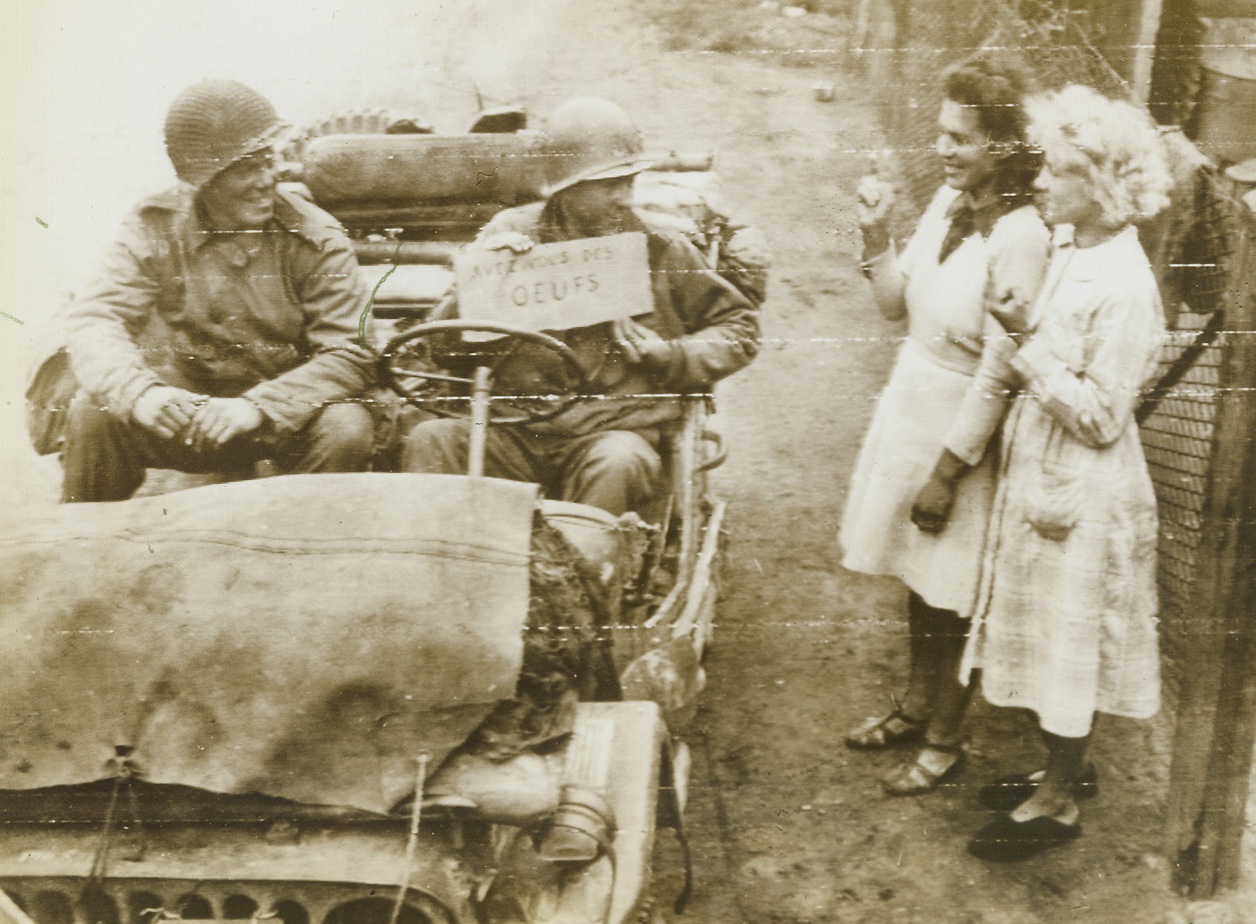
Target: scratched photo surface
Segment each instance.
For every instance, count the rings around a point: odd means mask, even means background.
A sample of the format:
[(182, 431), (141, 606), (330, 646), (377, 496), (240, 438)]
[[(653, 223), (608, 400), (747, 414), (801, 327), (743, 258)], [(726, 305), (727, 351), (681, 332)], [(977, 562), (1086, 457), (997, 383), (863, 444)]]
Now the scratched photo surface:
[[(908, 327), (879, 313), (861, 266), (858, 184), (873, 169), (895, 192), (888, 225), (901, 250), (943, 177), (933, 149), (944, 69), (984, 42), (1022, 49), (1041, 74), (1143, 99), (1157, 80), (1168, 87), (1162, 120), (1211, 93), (1203, 124), (1211, 155), (1228, 163), (1256, 156), (1256, 4), (1131, 0), (1093, 3), (923, 0), (458, 0), (46, 1), (2, 10), (0, 224), (6, 297), (0, 305), (0, 576), (0, 711), (0, 900), (0, 920), (151, 922), (158, 914), (247, 919), (274, 909), (287, 924), (587, 920), (730, 922), (1241, 922), (1256, 904), (1256, 854), (1249, 807), (1238, 888), (1199, 902), (1174, 890), (1169, 840), (1175, 709), (1186, 648), (1163, 640), (1192, 599), (1189, 580), (1161, 576), (1164, 705), (1154, 720), (1100, 719), (1091, 754), (1100, 782), (1077, 841), (1021, 864), (983, 863), (964, 846), (991, 817), (976, 797), (985, 782), (1040, 766), (1045, 754), (1031, 713), (994, 707), (975, 694), (966, 722), (967, 760), (932, 793), (887, 797), (880, 780), (913, 751), (854, 751), (843, 740), (866, 717), (888, 714), (908, 682), (907, 592), (898, 580), (846, 570), (837, 536), (858, 456)], [(414, 778), (434, 774), (515, 682), (538, 546), (532, 487), (420, 486), (393, 472), (309, 477), (294, 489), (153, 470), (136, 499), (62, 517), (60, 459), (32, 449), (24, 393), (41, 364), (64, 342), (64, 307), (87, 286), (134, 205), (177, 184), (161, 135), (167, 110), (180, 90), (206, 78), (235, 79), (259, 92), (297, 130), (352, 112), (429, 122), (436, 135), (463, 135), (485, 109), (522, 106), (533, 129), (572, 97), (605, 97), (629, 113), (652, 156), (713, 166), (708, 192), (734, 224), (753, 227), (771, 253), (757, 356), (717, 384), (709, 427), (728, 455), (708, 476), (689, 576), (719, 593), (679, 617), (702, 622), (701, 645), (657, 662), (686, 674), (674, 748), (664, 749), (664, 796), (656, 793), (650, 718), (583, 706), (574, 720), (578, 745), (486, 782), (456, 766), (540, 842), (560, 794), (545, 773), (582, 772), (606, 789), (621, 788), (619, 870), (594, 845), (583, 912), (552, 918), (532, 885), (473, 909), (503, 866), (530, 884), (545, 876), (501, 851), (486, 823), (427, 819), (411, 837)], [(231, 830), (182, 803), (175, 834), (150, 819), (168, 809), (119, 779), (147, 771), (156, 777), (247, 800), (225, 811), (271, 821)], [(1206, 465), (1212, 423), (1166, 400), (1149, 419), (1161, 447)], [(1198, 87), (1200, 32), (1182, 10), (1194, 5), (1227, 20), (1229, 56)], [(1192, 503), (1160, 494), (1161, 542), (1196, 570)], [(649, 627), (619, 628), (615, 657), (660, 643)], [(422, 803), (433, 818), (463, 818), (456, 785)], [(1183, 381), (1202, 390), (1217, 386), (1215, 349)], [(29, 799), (24, 792), (95, 781), (69, 801)], [(1169, 318), (1181, 330), (1199, 331), (1211, 315), (1199, 304)], [(394, 243), (386, 241), (360, 285), (382, 285)], [(438, 896), (395, 908), (399, 884)], [(273, 799), (333, 809), (289, 818)], [(693, 884), (683, 916), (673, 910), (689, 860)], [(413, 660), (382, 642), (394, 631), (415, 644)], [(661, 680), (632, 675), (623, 698)], [(554, 582), (598, 580), (573, 565)], [(577, 827), (599, 813), (563, 804)], [(381, 318), (373, 347), (400, 328)], [(636, 554), (650, 556), (654, 534), (642, 530)], [(212, 594), (222, 615), (197, 624)], [(1159, 71), (1139, 47), (1160, 44)]]

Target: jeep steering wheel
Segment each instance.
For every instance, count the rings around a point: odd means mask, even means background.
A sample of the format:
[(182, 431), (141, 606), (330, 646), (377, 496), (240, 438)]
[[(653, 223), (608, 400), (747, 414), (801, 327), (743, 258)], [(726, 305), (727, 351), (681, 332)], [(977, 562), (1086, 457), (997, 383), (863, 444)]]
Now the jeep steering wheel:
[[(507, 324), (458, 319), (425, 322), (393, 338), (380, 353), (379, 368), (382, 381), (409, 403), (419, 405), (441, 417), (468, 418), (473, 415), (471, 395), (433, 395), (430, 385), (463, 385), (474, 388), (476, 379), (428, 371), (433, 364), (430, 358), (430, 342), (433, 338), (469, 332), (491, 333), (499, 336), (484, 343), (486, 347), (493, 346), (482, 367), (487, 369), (490, 384), (493, 373), (512, 356), (520, 345), (531, 344), (557, 355), (574, 375), (575, 383), (558, 394), (533, 396), (492, 396), (489, 405), (492, 422), (496, 424), (537, 423), (555, 417), (589, 394), (589, 379), (576, 354), (566, 343), (550, 335)], [(500, 337), (514, 342), (503, 349), (494, 346)], [(528, 406), (538, 399), (548, 406), (541, 408)]]

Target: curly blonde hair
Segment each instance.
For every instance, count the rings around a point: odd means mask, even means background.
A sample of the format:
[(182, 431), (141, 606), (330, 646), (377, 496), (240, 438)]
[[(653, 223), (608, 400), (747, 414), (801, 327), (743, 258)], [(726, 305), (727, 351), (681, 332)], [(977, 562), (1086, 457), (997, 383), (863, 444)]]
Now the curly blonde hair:
[(1106, 97), (1087, 86), (1072, 85), (1026, 101), (1030, 139), (1041, 148), (1053, 172), (1073, 168), (1088, 177), (1106, 225), (1117, 227), (1151, 218), (1168, 205), (1172, 180), (1163, 144), (1150, 117), (1134, 105)]

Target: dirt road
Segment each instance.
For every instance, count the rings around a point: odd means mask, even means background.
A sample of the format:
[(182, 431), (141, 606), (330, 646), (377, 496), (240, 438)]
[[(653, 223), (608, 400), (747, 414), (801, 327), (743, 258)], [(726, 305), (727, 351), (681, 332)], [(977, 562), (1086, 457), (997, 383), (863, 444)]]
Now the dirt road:
[[(974, 748), (967, 770), (940, 792), (912, 801), (889, 800), (876, 783), (894, 757), (856, 754), (841, 746), (844, 730), (865, 716), (884, 711), (904, 683), (903, 591), (892, 582), (855, 576), (839, 567), (835, 531), (849, 472), (902, 329), (877, 317), (857, 269), (852, 190), (878, 137), (875, 88), (866, 86), (844, 49), (846, 21), (818, 16), (789, 23), (777, 10), (737, 9), (777, 34), (775, 47), (805, 51), (802, 55), (742, 48), (741, 53), (668, 51), (686, 42), (650, 24), (662, 0), (531, 0), (523, 5), (482, 0), (460, 4), (424, 4), (371, 26), (377, 68), (355, 69), (317, 104), (423, 106), (441, 126), (455, 126), (473, 107), (476, 88), (492, 103), (518, 99), (540, 113), (572, 95), (597, 94), (615, 98), (635, 114), (653, 146), (715, 151), (728, 202), (771, 237), (776, 259), (761, 358), (720, 388), (720, 423), (733, 452), (716, 485), (731, 506), (726, 591), (708, 667), (709, 685), (692, 736), (695, 757), (688, 814), (698, 888), (686, 920), (699, 924), (843, 922), (1152, 922), (1221, 921), (1224, 908), (1189, 907), (1168, 891), (1168, 871), (1159, 851), (1166, 783), (1165, 723), (1110, 722), (1101, 727), (1097, 752), (1102, 797), (1086, 807), (1081, 841), (1027, 865), (1005, 868), (981, 864), (962, 850), (967, 836), (984, 821), (972, 795), (988, 777), (1033, 765), (1041, 757), (1025, 717), (977, 704), (970, 721)], [(659, 852), (659, 896), (678, 886), (675, 849), (664, 843)], [(729, 6), (716, 0), (687, 0), (684, 10), (696, 20)], [(836, 85), (835, 101), (816, 101), (816, 82)], [(282, 91), (310, 103), (300, 80)], [(294, 120), (329, 110), (293, 112)]]

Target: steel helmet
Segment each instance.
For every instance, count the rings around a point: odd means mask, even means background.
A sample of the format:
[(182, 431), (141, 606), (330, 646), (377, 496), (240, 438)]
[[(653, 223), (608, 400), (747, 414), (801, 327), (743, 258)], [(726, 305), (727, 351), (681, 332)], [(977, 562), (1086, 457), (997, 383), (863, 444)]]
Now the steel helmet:
[(586, 97), (571, 100), (556, 108), (548, 120), (544, 144), (546, 184), (545, 193), (548, 197), (580, 182), (636, 175), (651, 166), (642, 157), (643, 147), (641, 134), (626, 112), (616, 104), (601, 98)]
[(185, 89), (175, 100), (168, 111), (164, 128), (165, 145), (177, 176), (197, 189), (244, 156), (269, 146), (287, 126), (279, 117), (273, 105), (257, 92), (239, 82), (228, 80), (207, 80)]

